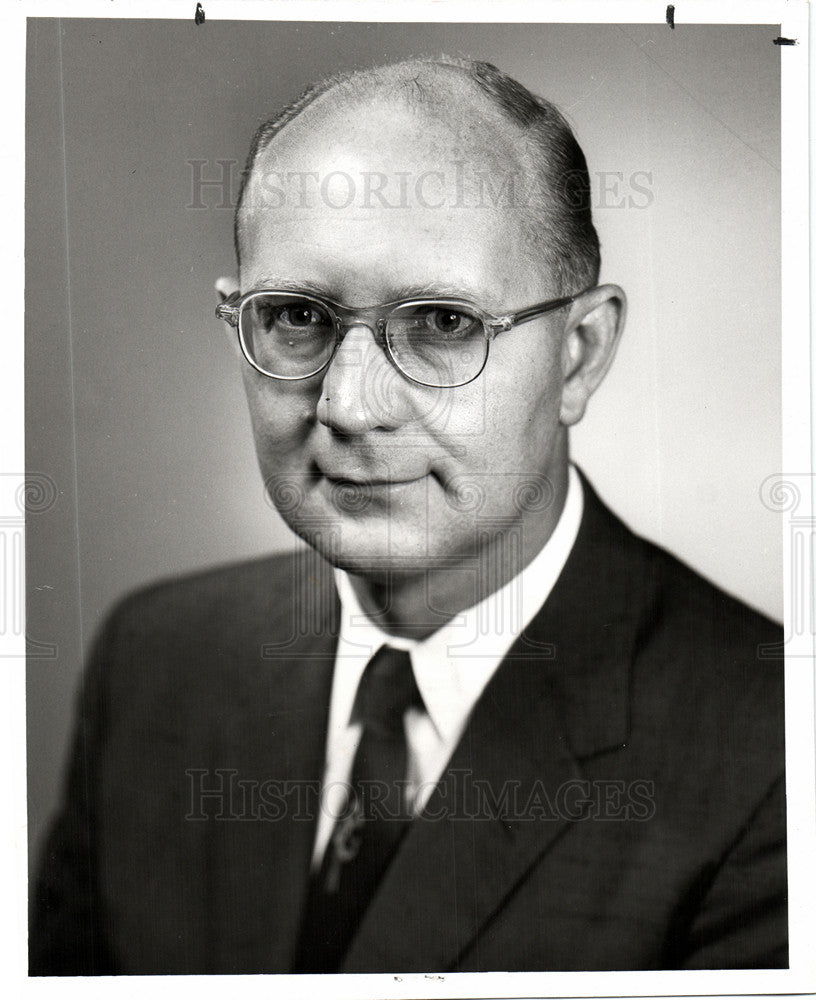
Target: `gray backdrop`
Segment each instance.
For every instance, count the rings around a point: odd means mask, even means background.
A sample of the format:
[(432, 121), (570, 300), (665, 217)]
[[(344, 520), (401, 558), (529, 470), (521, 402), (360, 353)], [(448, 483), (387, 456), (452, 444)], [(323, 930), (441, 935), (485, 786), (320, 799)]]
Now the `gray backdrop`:
[(28, 679), (29, 807), (33, 858), (55, 800), (81, 663), (101, 615), (125, 591), (152, 578), (290, 546), (293, 540), (263, 497), (235, 359), (214, 313), (213, 279), (233, 272), (230, 195), (215, 187), (196, 188), (193, 177), (217, 178), (230, 162), (233, 195), (254, 126), (316, 78), (337, 69), (419, 53), (465, 54), (488, 59), (558, 104), (574, 124), (591, 166), (596, 221), (604, 251), (603, 278), (621, 283), (630, 295), (630, 317), (615, 367), (574, 437), (574, 453), (606, 500), (636, 529), (669, 548), (727, 589), (776, 617), (782, 617), (780, 521), (759, 502), (760, 482), (781, 468), (779, 291), (779, 51), (772, 27), (604, 26), (239, 23), (29, 19), (27, 76), (26, 419), (28, 472), (49, 476), (58, 490), (56, 504), (27, 518), (28, 635), (53, 646), (55, 655), (30, 659)]

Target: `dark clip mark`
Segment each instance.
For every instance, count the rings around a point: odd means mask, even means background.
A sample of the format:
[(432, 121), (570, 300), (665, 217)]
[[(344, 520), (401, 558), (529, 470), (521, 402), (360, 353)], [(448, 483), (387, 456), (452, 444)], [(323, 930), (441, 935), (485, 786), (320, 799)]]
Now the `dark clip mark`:
[(789, 38), (782, 37), (778, 37), (773, 40), (773, 44), (780, 46), (788, 46), (797, 44), (797, 40)]
[(196, 7), (195, 16), (194, 20), (196, 25), (200, 25), (204, 23), (205, 19), (205, 12), (203, 8), (201, 3), (197, 3)]
[(675, 9), (674, 5), (668, 5), (666, 11), (666, 22), (673, 31), (675, 27), (674, 20)]

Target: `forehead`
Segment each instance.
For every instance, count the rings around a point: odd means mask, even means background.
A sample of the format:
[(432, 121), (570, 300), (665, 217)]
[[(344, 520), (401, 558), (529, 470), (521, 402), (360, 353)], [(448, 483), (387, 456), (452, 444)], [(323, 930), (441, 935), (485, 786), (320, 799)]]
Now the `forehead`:
[(455, 101), (413, 106), (406, 100), (374, 98), (363, 101), (327, 101), (305, 109), (259, 155), (245, 193), (241, 224), (242, 286), (280, 279), (309, 281), (346, 302), (381, 301), (406, 287), (438, 283), (475, 293), (498, 298), (527, 283), (541, 287), (547, 276), (530, 248), (530, 171), (506, 127), (481, 103)]

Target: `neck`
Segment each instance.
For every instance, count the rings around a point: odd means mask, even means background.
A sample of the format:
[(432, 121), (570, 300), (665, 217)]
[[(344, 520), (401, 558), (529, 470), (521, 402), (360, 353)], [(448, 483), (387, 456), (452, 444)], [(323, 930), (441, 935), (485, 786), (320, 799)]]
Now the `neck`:
[(499, 590), (526, 568), (550, 538), (562, 513), (567, 493), (567, 468), (554, 486), (555, 495), (552, 503), (538, 520), (528, 517), (492, 534), (481, 548), (451, 566), (425, 568), (412, 572), (394, 572), (374, 579), (360, 575), (350, 575), (350, 580), (362, 610), (384, 631), (392, 635), (421, 640), (439, 629), (458, 613), (477, 604)]

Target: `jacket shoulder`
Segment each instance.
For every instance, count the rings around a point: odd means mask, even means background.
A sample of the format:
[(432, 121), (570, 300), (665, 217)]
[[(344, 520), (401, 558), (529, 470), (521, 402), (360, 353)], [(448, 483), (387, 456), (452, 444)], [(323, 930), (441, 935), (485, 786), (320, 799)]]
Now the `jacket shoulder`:
[(142, 630), (153, 628), (163, 631), (204, 633), (263, 619), (272, 627), (310, 586), (331, 583), (331, 568), (309, 550), (296, 550), (240, 562), (230, 563), (153, 581), (131, 591), (117, 602), (107, 616), (106, 627), (139, 624)]
[(97, 633), (85, 671), (83, 689), (114, 716), (148, 705), (162, 714), (178, 715), (185, 704), (188, 711), (222, 709), (243, 692), (248, 700), (270, 680), (271, 672), (307, 655), (327, 655), (332, 651), (336, 633), (337, 601), (331, 568), (310, 550), (290, 552), (249, 561), (225, 565), (151, 583), (128, 594), (116, 604)]
[(597, 532), (607, 549), (602, 563), (608, 566), (623, 594), (617, 612), (629, 615), (631, 624), (632, 721), (655, 734), (684, 734), (690, 748), (726, 742), (739, 746), (745, 759), (761, 760), (771, 773), (778, 774), (784, 763), (784, 634), (781, 626), (702, 576), (670, 552), (632, 532), (591, 492), (589, 502)]
[(758, 659), (780, 660), (782, 629), (780, 625), (706, 578), (672, 553), (635, 533), (601, 501), (585, 478), (586, 515), (595, 565), (598, 572), (609, 574), (627, 593), (630, 611), (642, 610), (641, 626), (643, 633), (674, 629), (679, 641), (678, 652), (687, 646), (701, 649), (700, 644), (714, 643), (720, 651), (743, 645), (763, 647)]

